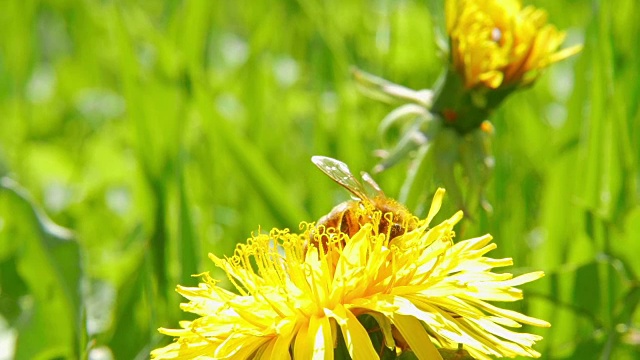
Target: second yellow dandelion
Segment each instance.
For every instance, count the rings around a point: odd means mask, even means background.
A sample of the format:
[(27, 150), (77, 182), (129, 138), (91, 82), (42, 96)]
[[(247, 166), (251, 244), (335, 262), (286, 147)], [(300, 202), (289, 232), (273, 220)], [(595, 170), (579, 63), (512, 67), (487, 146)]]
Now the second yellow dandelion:
[(547, 14), (544, 10), (529, 6), (523, 7), (519, 0), (446, 0), (446, 26), (450, 39), (452, 64), (460, 75), (464, 78), (464, 83), (467, 88), (482, 86), (493, 89), (514, 85), (527, 85), (534, 81), (541, 70), (554, 63), (577, 53), (582, 48), (578, 45), (558, 51), (565, 39), (566, 34), (547, 22)]

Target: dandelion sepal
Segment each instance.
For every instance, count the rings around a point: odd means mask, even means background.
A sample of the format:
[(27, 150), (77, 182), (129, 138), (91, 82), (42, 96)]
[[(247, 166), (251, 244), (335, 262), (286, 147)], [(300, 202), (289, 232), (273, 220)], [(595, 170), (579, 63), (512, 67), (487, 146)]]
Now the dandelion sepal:
[(450, 68), (444, 71), (436, 86), (433, 105), (431, 111), (439, 116), (444, 126), (450, 127), (455, 129), (461, 134), (466, 134), (474, 130), (479, 128), (483, 121), (488, 119), (493, 110), (497, 108), (504, 99), (515, 90), (514, 86), (492, 89), (482, 88), (469, 90), (465, 87), (463, 77), (454, 69)]

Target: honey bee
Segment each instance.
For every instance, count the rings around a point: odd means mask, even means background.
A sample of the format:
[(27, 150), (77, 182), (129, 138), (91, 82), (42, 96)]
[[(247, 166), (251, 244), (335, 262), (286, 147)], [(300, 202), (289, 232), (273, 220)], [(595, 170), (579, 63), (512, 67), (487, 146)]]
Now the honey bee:
[(346, 164), (332, 158), (321, 156), (313, 156), (312, 161), (315, 165), (333, 180), (348, 190), (356, 198), (337, 205), (329, 213), (318, 220), (317, 225), (322, 226), (326, 229), (333, 228), (351, 237), (364, 225), (373, 221), (364, 209), (368, 206), (380, 211), (382, 216), (378, 225), (378, 233), (387, 235), (389, 241), (417, 227), (417, 220), (405, 207), (394, 200), (386, 197), (380, 187), (367, 172), (362, 172), (361, 177), (368, 188), (353, 175)]

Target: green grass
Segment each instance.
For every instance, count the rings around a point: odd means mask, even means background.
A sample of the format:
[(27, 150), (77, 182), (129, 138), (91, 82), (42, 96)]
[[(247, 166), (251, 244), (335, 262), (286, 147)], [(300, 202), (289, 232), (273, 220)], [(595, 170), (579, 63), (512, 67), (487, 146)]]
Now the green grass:
[[(317, 219), (349, 195), (310, 164), (311, 155), (328, 155), (345, 161), (355, 170), (369, 170), (377, 163), (372, 151), (383, 146), (376, 125), (393, 108), (359, 94), (348, 72), (352, 65), (417, 90), (431, 86), (444, 67), (434, 40), (443, 16), (421, 1), (306, 0), (256, 1), (0, 1), (0, 177), (6, 176), (0, 189), (0, 324), (5, 354), (20, 359), (80, 358), (93, 349), (109, 349), (116, 359), (146, 358), (150, 350), (171, 340), (155, 331), (159, 326), (172, 327), (187, 316), (179, 310), (175, 284), (196, 285), (193, 274), (208, 270), (219, 276), (206, 254), (232, 255), (234, 245), (258, 230), (281, 226), (296, 229), (300, 221)], [(569, 33), (568, 43), (586, 44), (579, 56), (552, 67), (533, 88), (515, 94), (491, 117), (497, 131), (492, 143), (497, 166), (485, 192), (495, 211), (466, 222), (460, 238), (492, 233), (499, 246), (492, 256), (515, 258), (514, 273), (543, 269), (548, 277), (525, 287), (525, 299), (515, 308), (552, 322), (551, 329), (535, 330), (546, 338), (536, 348), (548, 359), (634, 359), (640, 355), (640, 319), (636, 310), (640, 299), (640, 186), (639, 46), (640, 24), (636, 21), (635, 0), (601, 1), (539, 1), (534, 4), (548, 10), (552, 22)], [(375, 177), (390, 196), (397, 197), (407, 172), (407, 161)], [(449, 196), (447, 215), (456, 208)]]

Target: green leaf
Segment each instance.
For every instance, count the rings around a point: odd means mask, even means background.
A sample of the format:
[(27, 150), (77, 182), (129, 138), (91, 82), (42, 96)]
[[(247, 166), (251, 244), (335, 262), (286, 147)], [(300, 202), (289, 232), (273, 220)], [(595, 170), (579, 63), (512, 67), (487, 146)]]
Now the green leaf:
[(16, 265), (18, 275), (28, 288), (31, 295), (26, 310), (25, 321), (18, 325), (18, 335), (15, 355), (16, 359), (48, 359), (54, 357), (62, 357), (79, 358), (86, 339), (83, 320), (84, 312), (81, 293), (82, 265), (80, 250), (78, 244), (69, 230), (54, 223), (35, 202), (27, 191), (14, 181), (5, 177), (0, 180), (0, 199), (6, 202), (11, 212), (9, 213), (14, 239), (21, 243), (17, 253)]

